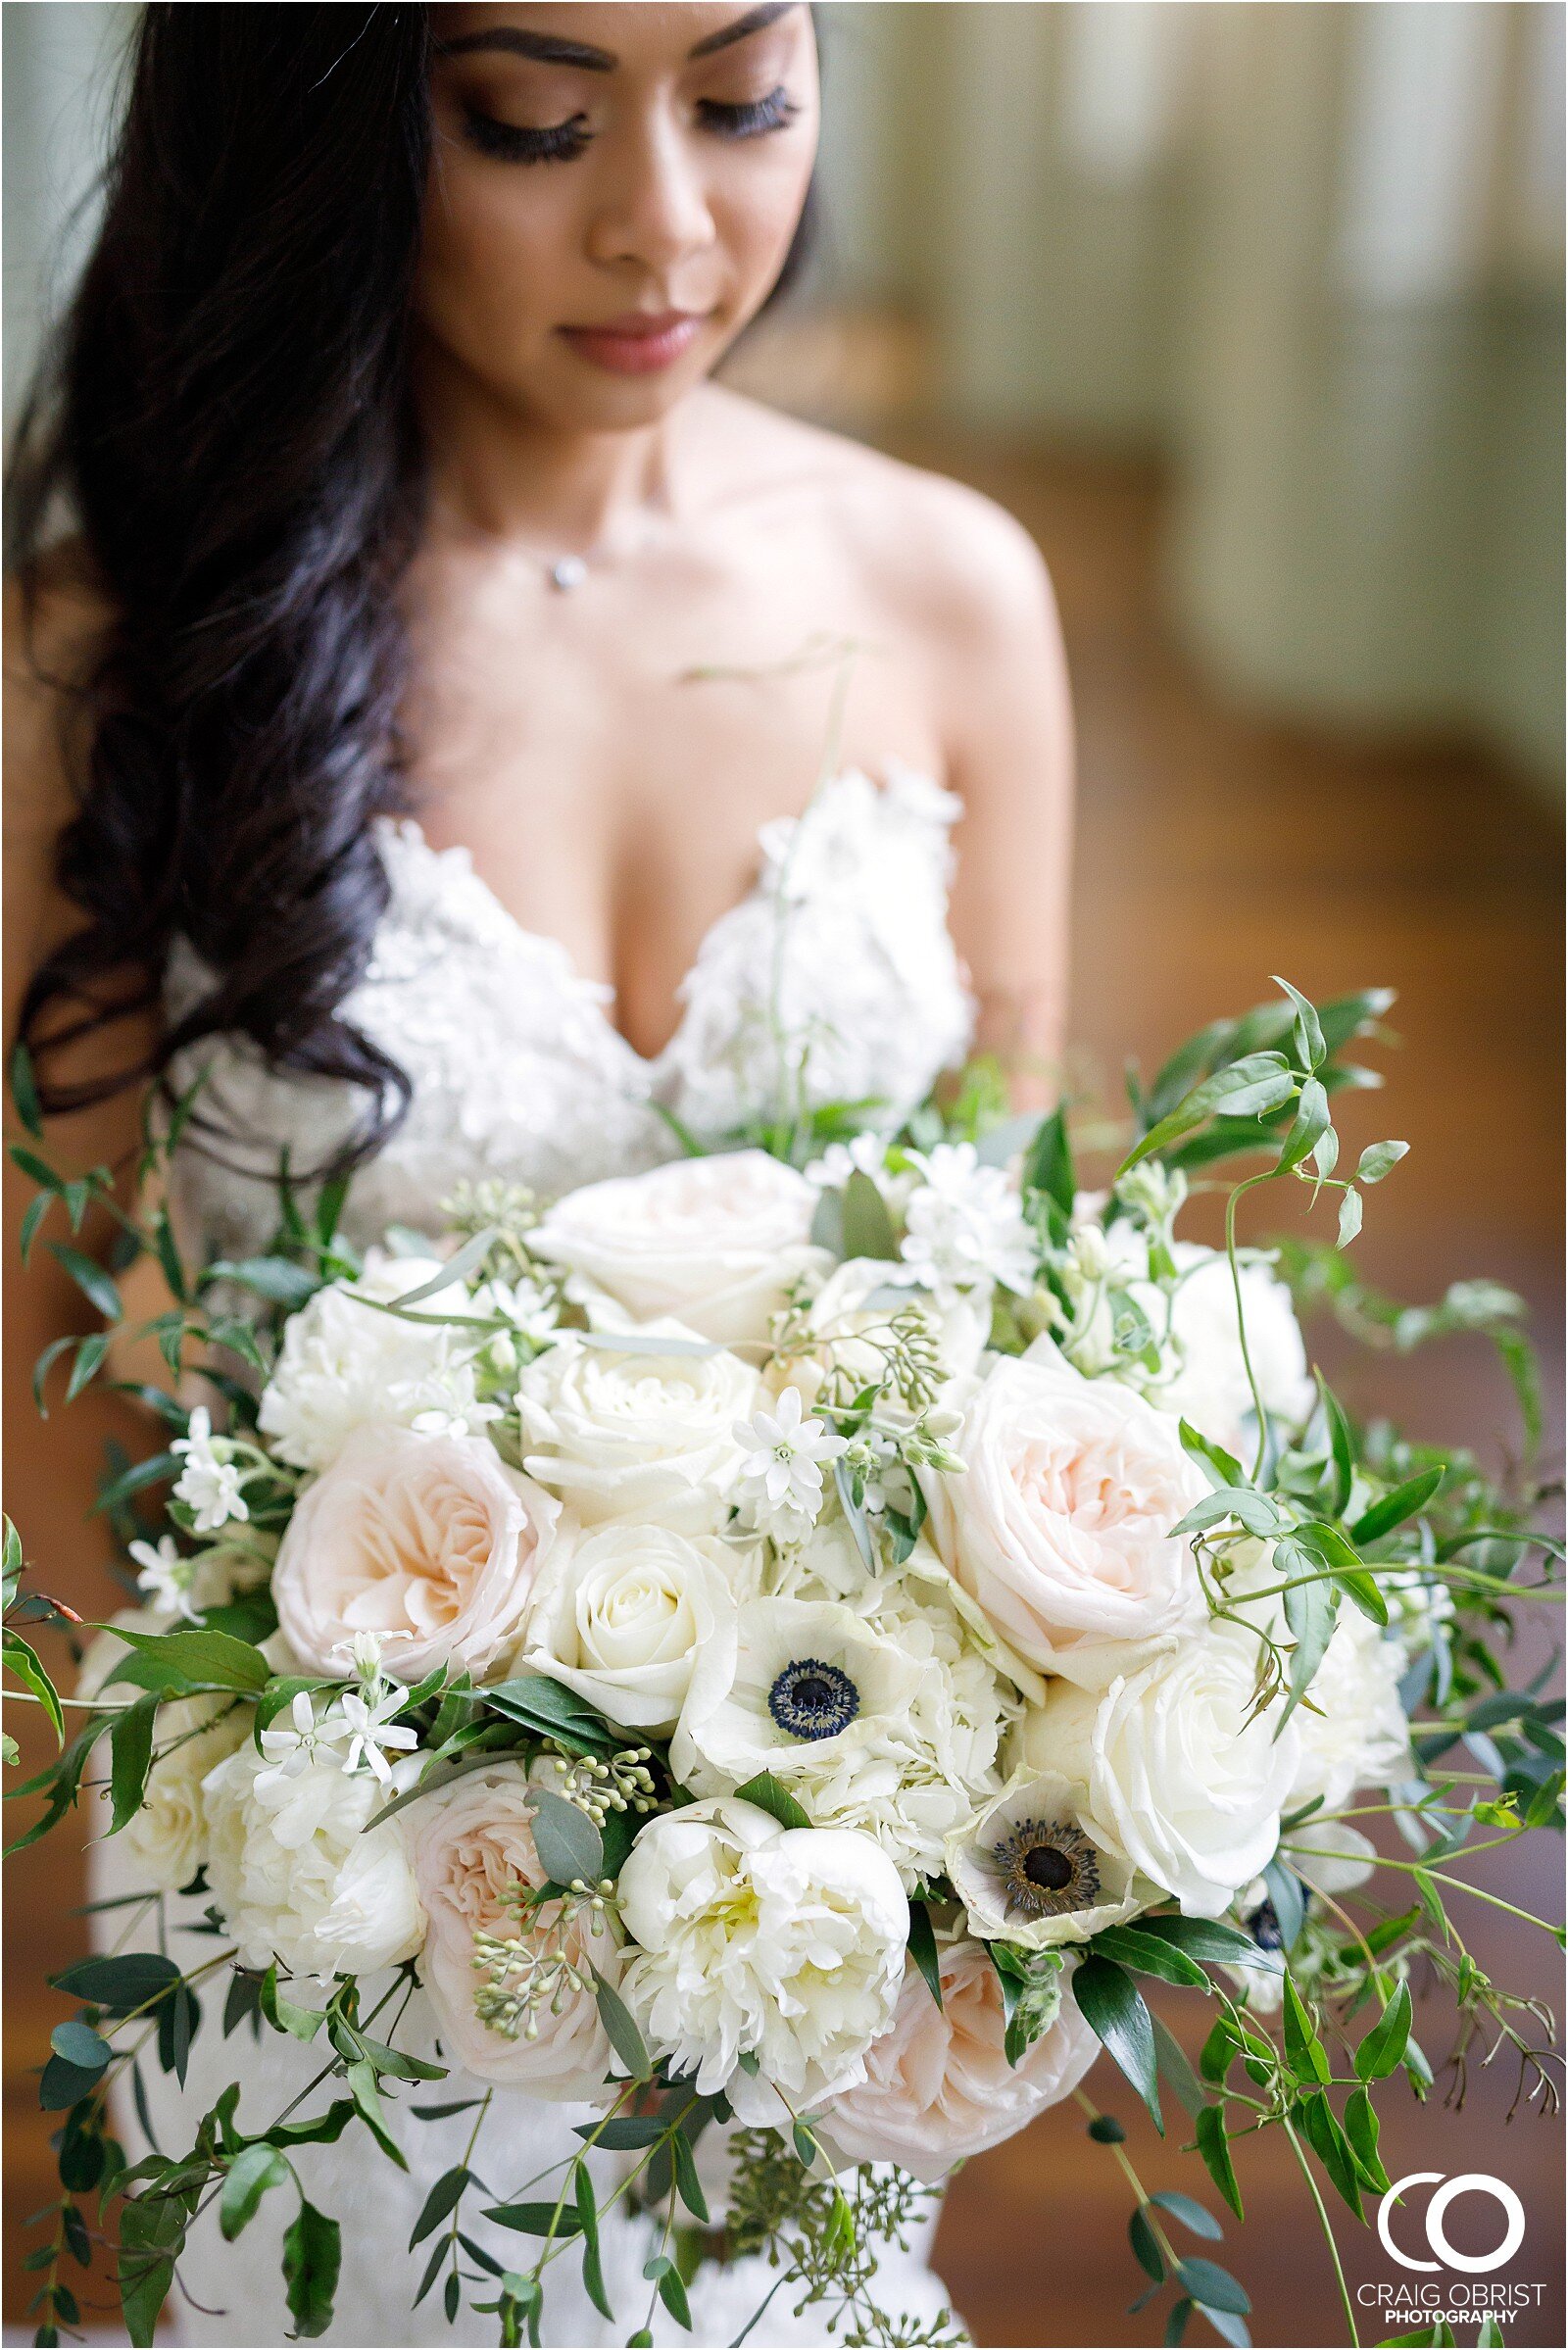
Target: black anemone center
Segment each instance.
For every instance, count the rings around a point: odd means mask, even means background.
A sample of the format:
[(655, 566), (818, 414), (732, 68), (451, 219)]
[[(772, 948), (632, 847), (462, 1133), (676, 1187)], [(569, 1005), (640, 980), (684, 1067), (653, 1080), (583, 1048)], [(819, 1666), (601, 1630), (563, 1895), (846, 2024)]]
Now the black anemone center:
[(1057, 1891), (1069, 1884), (1074, 1872), (1072, 1863), (1063, 1852), (1051, 1845), (1039, 1844), (1030, 1849), (1023, 1860), (1023, 1873), (1030, 1883), (1044, 1889)]
[(793, 1661), (778, 1674), (769, 1690), (768, 1703), (770, 1714), (779, 1728), (792, 1736), (808, 1741), (836, 1736), (856, 1719), (859, 1711), (859, 1695), (855, 1684), (841, 1668), (813, 1658)]

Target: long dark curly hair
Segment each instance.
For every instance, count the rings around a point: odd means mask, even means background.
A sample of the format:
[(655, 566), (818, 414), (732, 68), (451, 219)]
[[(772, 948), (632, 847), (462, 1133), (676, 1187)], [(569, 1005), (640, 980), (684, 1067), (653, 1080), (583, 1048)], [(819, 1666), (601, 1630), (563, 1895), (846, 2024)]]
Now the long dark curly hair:
[[(410, 5), (190, 5), (144, 9), (95, 250), (19, 427), (8, 474), (9, 554), (34, 605), (44, 551), (64, 512), (78, 534), (108, 616), (85, 673), (67, 684), (76, 808), (59, 839), (58, 883), (84, 919), (34, 971), (18, 1021), (46, 1111), (64, 1111), (167, 1075), (173, 1058), (201, 1039), (231, 1031), (251, 1038), (272, 1067), (349, 1082), (368, 1102), (340, 1164), (378, 1149), (408, 1107), (407, 1076), (338, 1010), (365, 969), (388, 893), (371, 820), (404, 805), (398, 722), (409, 658), (398, 590), (422, 527), (423, 468), (409, 385), (410, 311), (430, 148), (428, 10)], [(66, 1044), (159, 1004), (168, 952), (183, 936), (212, 975), (212, 989), (178, 1020), (159, 1021), (149, 1056), (86, 1083), (56, 1074)]]

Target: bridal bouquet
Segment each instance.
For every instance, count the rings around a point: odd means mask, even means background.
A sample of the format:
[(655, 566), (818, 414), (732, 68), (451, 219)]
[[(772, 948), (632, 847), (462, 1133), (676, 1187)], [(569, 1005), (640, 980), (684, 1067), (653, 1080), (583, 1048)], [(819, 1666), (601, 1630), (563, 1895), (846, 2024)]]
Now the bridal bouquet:
[[(1276, 2125), (1351, 2213), (1385, 2189), (1375, 2096), (1397, 2076), (1422, 2096), (1436, 2072), (1413, 2030), (1418, 1971), (1450, 1986), (1461, 2030), (1516, 2051), (1525, 2097), (1548, 2096), (1544, 2019), (1479, 1973), (1448, 1908), (1471, 1855), (1561, 1817), (1559, 1709), (1505, 1681), (1507, 1610), (1544, 1591), (1560, 1549), (1538, 1531), (1532, 1493), (1350, 1420), (1309, 1362), (1279, 1255), (1238, 1243), (1237, 1209), (1258, 1186), (1290, 1180), (1337, 1203), (1339, 1248), (1294, 1250), (1285, 1271), (1368, 1337), (1401, 1346), (1445, 1327), (1490, 1328), (1523, 1378), (1516, 1299), (1471, 1283), (1423, 1315), (1372, 1297), (1339, 1254), (1404, 1146), (1379, 1142), (1343, 1172), (1332, 1104), (1385, 998), (1315, 1006), (1294, 992), (1201, 1035), (1133, 1099), (1133, 1140), (1099, 1192), (1079, 1188), (1066, 1117), (1005, 1121), (982, 1071), (890, 1141), (842, 1110), (543, 1202), (497, 1184), (453, 1199), (438, 1236), (394, 1229), (361, 1258), (339, 1234), (344, 1186), (284, 1207), (270, 1254), (187, 1269), (164, 1215), (122, 1227), (160, 1257), (173, 1300), (154, 1327), (178, 1389), (141, 1389), (169, 1442), (106, 1487), (140, 1598), (86, 1647), (75, 1697), (82, 1724), (40, 1779), (42, 1833), (93, 1787), (150, 1910), (182, 1893), (212, 1955), (182, 1966), (156, 1936), (69, 1968), (42, 2102), (61, 2115), (59, 2222), (40, 2251), (44, 2342), (76, 2317), (67, 2264), (93, 2257), (84, 2204), (114, 2212), (115, 2269), (131, 2340), (149, 2343), (192, 2218), (214, 2200), (232, 2238), (275, 2192), (291, 2210), (282, 2262), (298, 2333), (324, 2330), (343, 2249), (337, 2220), (305, 2200), (290, 2150), (355, 2129), (400, 2165), (419, 2084), (448, 2073), (476, 2115), (467, 2160), (435, 2182), (415, 2234), (427, 2291), (494, 2312), (501, 2342), (536, 2341), (558, 2259), (611, 2317), (600, 2230), (612, 2204), (643, 2215), (646, 2258), (630, 2340), (650, 2343), (657, 2302), (682, 2325), (697, 2260), (763, 2251), (788, 2295), (846, 2342), (935, 2340), (877, 2308), (876, 2252), (951, 2169), (1071, 2097), (1133, 2183), (1132, 2246), (1176, 2340), (1195, 2312), (1244, 2343), (1247, 2293), (1200, 2244), (1222, 2231), (1208, 2203), (1142, 2189), (1116, 2119), (1081, 2085), (1103, 2050), (1159, 2126), (1181, 2129), (1229, 2210), (1244, 2211), (1233, 2141)], [(196, 2121), (192, 2146), (129, 2162), (110, 2133), (108, 2084), (156, 2062), (183, 2077), (202, 1985), (223, 1985), (223, 2024), (289, 2033), (321, 2053), (319, 2112), (239, 2116), (237, 2082)], [(501, 2176), (506, 2091), (588, 2108), (575, 2153), (535, 2177)], [(1223, 1250), (1177, 1235), (1188, 1192), (1237, 1157)], [(1214, 2020), (1194, 2061), (1139, 1982), (1205, 1994)], [(113, 1197), (103, 1176), (72, 1189), (25, 1146), (43, 1215)], [(119, 1293), (97, 1263), (60, 1240), (54, 1250), (112, 1326)], [(30, 1643), (9, 1629), (9, 1659), (60, 1727), (64, 1710)], [(107, 1328), (67, 1343), (72, 1394), (109, 1368)]]

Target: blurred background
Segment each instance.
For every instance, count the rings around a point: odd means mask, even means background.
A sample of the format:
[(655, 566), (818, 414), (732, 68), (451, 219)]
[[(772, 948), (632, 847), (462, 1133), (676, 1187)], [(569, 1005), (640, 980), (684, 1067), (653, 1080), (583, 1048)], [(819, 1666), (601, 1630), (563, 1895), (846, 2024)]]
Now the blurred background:
[[(1358, 1259), (1365, 1278), (1423, 1301), (1473, 1273), (1502, 1280), (1527, 1298), (1546, 1368), (1548, 1445), (1556, 1468), (1561, 1399), (1564, 10), (1552, 0), (1356, 0), (1350, 5), (1074, 0), (1066, 5), (830, 4), (818, 9), (827, 79), (823, 245), (802, 294), (743, 345), (729, 370), (744, 387), (981, 487), (1019, 514), (1047, 555), (1061, 607), (1081, 730), (1073, 1002), (1079, 1082), (1108, 1090), (1127, 1054), (1152, 1063), (1198, 1024), (1258, 1000), (1278, 970), (1318, 998), (1372, 981), (1398, 989), (1384, 1088), (1347, 1112), (1348, 1142), (1403, 1136), (1412, 1154), (1372, 1199)], [(1143, 2283), (1124, 2234), (1129, 2196), (1112, 2159), (1064, 2112), (963, 2172), (949, 2199), (938, 2259), (981, 2344), (1129, 2343), (1156, 2338), (1161, 2318), (1124, 2314)], [(13, 417), (41, 333), (83, 248), (131, 6), (4, 5), (5, 404)], [(1410, 2105), (1386, 2126), (1390, 2170), (1491, 2171), (1523, 2196), (1529, 2232), (1500, 2280), (1544, 2288), (1504, 2329), (1511, 2343), (1562, 2344), (1562, 2132), (1532, 2115), (1504, 2124), (1514, 2081), (1473, 2068), (1463, 2112)], [(52, 2169), (31, 2077), (59, 2012), (40, 1981), (82, 1943), (75, 1863), (56, 1837), (13, 1866), (7, 2047), (8, 2208), (15, 2221), (48, 2200)], [(1253, 2294), (1253, 2338), (1282, 2346), (1343, 2339), (1331, 2270), (1288, 2153), (1263, 2141), (1242, 2169), (1250, 2224), (1224, 2255)], [(1506, 1384), (1480, 1339), (1406, 1357), (1355, 1358), (1339, 1332), (1311, 1330), (1315, 1353), (1354, 1405), (1503, 1460), (1520, 1442)], [(1546, 1940), (1475, 1904), (1474, 1952), (1505, 1984), (1560, 2002), (1561, 1971)], [(1149, 2185), (1193, 2187), (1194, 2161), (1155, 2139), (1112, 2076), (1102, 2087)], [(1528, 1852), (1502, 1857), (1490, 1883), (1508, 1900), (1558, 1915), (1556, 1862)], [(1400, 2278), (1343, 2214), (1342, 2246), (1353, 2288)], [(1451, 2036), (1437, 2000), (1420, 2027), (1436, 2063)], [(28, 2296), (12, 2255), (6, 2315), (19, 2322)], [(1189, 2043), (1200, 2019), (1173, 1997), (1166, 2016)]]

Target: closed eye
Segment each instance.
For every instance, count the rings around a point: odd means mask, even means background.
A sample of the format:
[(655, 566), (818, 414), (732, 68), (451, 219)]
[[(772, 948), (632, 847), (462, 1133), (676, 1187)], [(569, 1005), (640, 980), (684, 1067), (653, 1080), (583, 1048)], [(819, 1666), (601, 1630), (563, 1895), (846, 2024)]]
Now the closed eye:
[(576, 115), (562, 123), (542, 127), (524, 126), (505, 122), (470, 105), (464, 109), (464, 135), (479, 153), (504, 162), (534, 164), (569, 161), (585, 149), (591, 138), (583, 114)]
[(735, 139), (749, 138), (783, 128), (798, 114), (799, 110), (781, 84), (757, 101), (727, 103), (711, 100), (698, 101), (698, 116), (703, 127), (717, 136)]

